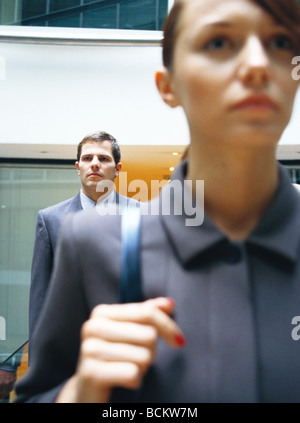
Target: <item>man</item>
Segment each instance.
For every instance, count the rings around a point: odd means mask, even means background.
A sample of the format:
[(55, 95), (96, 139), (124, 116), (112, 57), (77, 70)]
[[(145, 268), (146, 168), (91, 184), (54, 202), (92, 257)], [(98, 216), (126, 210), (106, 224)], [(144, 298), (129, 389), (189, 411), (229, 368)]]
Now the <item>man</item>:
[[(37, 220), (36, 233), (32, 264), (29, 312), (29, 355), (30, 353), (30, 342), (39, 317), (42, 309), (50, 279), (53, 266), (55, 251), (57, 244), (60, 226), (67, 214), (74, 213), (81, 210), (86, 210), (94, 207), (97, 203), (98, 208), (101, 204), (114, 203), (120, 205), (121, 208), (126, 207), (130, 204), (137, 204), (137, 201), (120, 195), (114, 189), (114, 180), (118, 176), (122, 166), (120, 159), (121, 158), (120, 149), (117, 140), (111, 135), (105, 132), (97, 132), (86, 136), (78, 145), (77, 150), (77, 160), (75, 163), (81, 182), (81, 191), (74, 197), (55, 205), (39, 211)], [(101, 182), (106, 188), (101, 190)]]

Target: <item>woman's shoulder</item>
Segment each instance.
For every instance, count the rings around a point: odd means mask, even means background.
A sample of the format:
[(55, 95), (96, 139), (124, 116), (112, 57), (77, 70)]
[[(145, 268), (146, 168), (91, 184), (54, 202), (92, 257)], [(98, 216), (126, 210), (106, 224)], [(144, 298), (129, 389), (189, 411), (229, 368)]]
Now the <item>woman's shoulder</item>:
[(156, 237), (160, 238), (162, 230), (161, 216), (149, 208), (150, 204), (143, 203), (142, 207), (129, 207), (121, 212), (114, 210), (103, 212), (103, 210), (97, 210), (97, 207), (91, 210), (78, 212), (67, 216), (62, 225), (62, 237), (73, 239), (75, 241), (82, 242), (88, 240), (96, 239), (104, 245), (113, 240), (121, 240), (122, 232), (122, 227), (127, 221), (133, 229), (138, 223), (141, 229), (141, 233), (144, 239)]

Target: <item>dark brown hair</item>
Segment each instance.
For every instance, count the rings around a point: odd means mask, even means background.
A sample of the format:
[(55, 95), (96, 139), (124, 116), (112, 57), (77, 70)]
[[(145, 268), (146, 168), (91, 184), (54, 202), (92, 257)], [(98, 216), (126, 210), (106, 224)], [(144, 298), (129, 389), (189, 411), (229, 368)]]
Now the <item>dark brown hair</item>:
[[(300, 54), (300, 6), (297, 0), (249, 0), (254, 2), (260, 6), (272, 16), (274, 17), (276, 21), (289, 29), (292, 33), (294, 35), (296, 47), (296, 54)], [(163, 51), (163, 63), (166, 68), (171, 69), (173, 60), (174, 47), (178, 33), (178, 23), (182, 14), (182, 12), (187, 2), (186, 0), (176, 0), (176, 1), (170, 13), (165, 22), (163, 29), (164, 35), (162, 43)]]
[(114, 158), (115, 164), (118, 164), (121, 158), (121, 154), (119, 145), (117, 141), (113, 136), (106, 132), (102, 131), (99, 131), (88, 135), (84, 137), (77, 147), (77, 161), (79, 162), (81, 156), (82, 146), (87, 143), (90, 142), (99, 142), (108, 141), (111, 143), (112, 153)]

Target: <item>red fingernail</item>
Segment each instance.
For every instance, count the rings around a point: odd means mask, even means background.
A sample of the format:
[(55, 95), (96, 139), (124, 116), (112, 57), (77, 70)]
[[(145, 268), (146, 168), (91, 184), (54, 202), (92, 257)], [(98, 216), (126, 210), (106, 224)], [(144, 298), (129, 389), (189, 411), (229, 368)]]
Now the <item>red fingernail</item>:
[(186, 343), (186, 341), (183, 335), (179, 334), (176, 334), (175, 337), (175, 341), (178, 346), (183, 347)]
[(166, 297), (166, 298), (174, 307), (175, 303), (175, 300), (174, 299), (170, 297)]

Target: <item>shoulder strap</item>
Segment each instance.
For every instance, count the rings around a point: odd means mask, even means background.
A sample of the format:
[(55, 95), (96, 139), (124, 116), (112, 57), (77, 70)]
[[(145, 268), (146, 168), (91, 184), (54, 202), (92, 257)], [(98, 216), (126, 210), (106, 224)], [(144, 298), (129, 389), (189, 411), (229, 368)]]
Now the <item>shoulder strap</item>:
[(122, 259), (121, 278), (120, 301), (122, 303), (143, 301), (140, 259), (140, 236), (141, 216), (140, 207), (127, 207), (122, 213), (121, 233), (122, 239)]
[[(120, 303), (143, 301), (140, 259), (140, 237), (141, 215), (139, 207), (128, 207), (122, 210), (121, 223), (122, 253), (120, 291)], [(113, 388), (110, 403), (130, 403), (134, 402), (135, 395), (135, 391), (123, 388)]]

